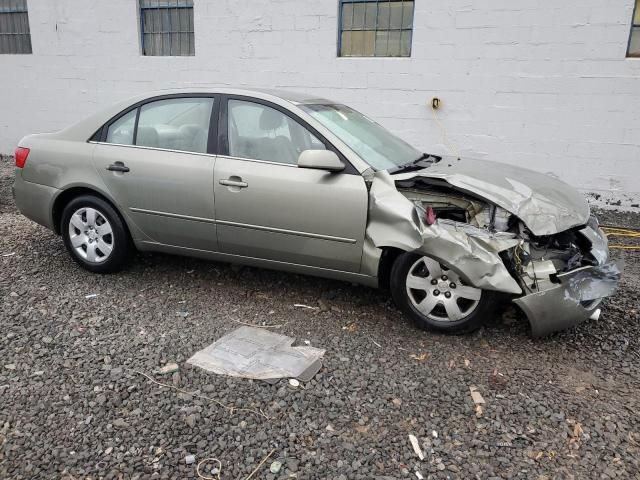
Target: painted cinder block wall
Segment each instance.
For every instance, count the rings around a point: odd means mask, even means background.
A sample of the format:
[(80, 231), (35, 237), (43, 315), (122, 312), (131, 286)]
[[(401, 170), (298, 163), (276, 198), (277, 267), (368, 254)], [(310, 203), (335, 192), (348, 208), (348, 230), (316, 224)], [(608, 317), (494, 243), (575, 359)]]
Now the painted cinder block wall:
[(416, 0), (412, 54), (410, 58), (341, 58), (336, 55), (338, 0), (195, 0), (195, 57), (141, 57), (136, 0), (28, 0), (33, 55), (0, 55), (0, 152), (10, 153), (23, 134), (57, 130), (116, 100), (141, 92), (170, 87), (227, 86), (282, 88), (318, 94), (352, 105), (427, 152), (447, 153), (441, 130), (426, 102), (436, 95), (444, 102), (438, 114), (451, 142), (461, 155), (498, 160), (552, 173), (600, 199), (630, 207), (640, 201), (640, 59), (625, 58), (634, 0), (538, 0), (532, 3), (509, 0)]

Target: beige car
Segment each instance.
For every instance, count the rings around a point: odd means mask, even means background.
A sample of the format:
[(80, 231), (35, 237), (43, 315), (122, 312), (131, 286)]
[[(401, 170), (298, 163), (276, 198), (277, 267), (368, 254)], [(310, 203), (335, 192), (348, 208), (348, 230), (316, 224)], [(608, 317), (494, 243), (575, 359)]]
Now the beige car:
[(83, 267), (95, 273), (115, 272), (125, 266), (134, 250), (158, 251), (309, 274), (389, 288), (397, 305), (421, 327), (455, 333), (473, 330), (489, 317), (497, 299), (513, 300), (528, 315), (534, 335), (542, 335), (598, 316), (600, 301), (615, 290), (620, 274), (616, 264), (610, 261), (605, 237), (582, 195), (559, 180), (506, 164), (421, 153), (357, 111), (339, 103), (293, 93), (228, 89), (177, 90), (139, 96), (118, 104), (57, 133), (31, 135), (22, 139), (16, 152), (15, 199), (22, 214), (60, 234), (72, 258)]

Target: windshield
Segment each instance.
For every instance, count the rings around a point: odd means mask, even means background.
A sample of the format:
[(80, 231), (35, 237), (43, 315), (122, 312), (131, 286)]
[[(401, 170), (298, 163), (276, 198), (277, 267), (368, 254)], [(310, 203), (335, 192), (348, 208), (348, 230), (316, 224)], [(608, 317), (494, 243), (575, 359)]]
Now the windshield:
[(390, 169), (413, 162), (423, 155), (413, 147), (397, 137), (380, 125), (374, 122), (362, 114), (344, 105), (315, 104), (301, 105), (304, 110), (321, 123), (345, 143), (364, 160), (375, 169), (382, 170)]

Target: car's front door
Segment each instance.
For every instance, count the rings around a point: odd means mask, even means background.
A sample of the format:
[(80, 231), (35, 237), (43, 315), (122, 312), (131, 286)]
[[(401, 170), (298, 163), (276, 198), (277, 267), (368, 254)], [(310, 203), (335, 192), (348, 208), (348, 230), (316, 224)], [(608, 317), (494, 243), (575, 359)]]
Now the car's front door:
[(325, 149), (326, 143), (281, 108), (253, 100), (232, 97), (223, 102), (220, 129), (223, 140), (221, 148), (226, 155), (219, 155), (214, 170), (214, 184), (217, 230), (220, 251), (241, 256), (350, 272), (359, 272), (367, 217), (368, 194), (363, 178), (354, 172), (331, 173), (327, 171), (297, 168), (297, 159), (300, 152), (307, 149)]
[(217, 251), (217, 239), (214, 213), (213, 180), (215, 156), (210, 154), (209, 139), (210, 122), (214, 113), (215, 97), (203, 96), (158, 99), (144, 104), (124, 115), (107, 127), (104, 140), (97, 145), (94, 151), (94, 163), (113, 198), (150, 242), (209, 251)]

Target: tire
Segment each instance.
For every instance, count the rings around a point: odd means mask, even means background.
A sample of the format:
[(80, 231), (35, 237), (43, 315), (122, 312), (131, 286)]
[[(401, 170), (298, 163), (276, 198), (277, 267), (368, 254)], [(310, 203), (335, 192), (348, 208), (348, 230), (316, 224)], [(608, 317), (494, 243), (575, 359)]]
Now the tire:
[(496, 292), (479, 289), (465, 284), (455, 272), (446, 268), (434, 259), (412, 253), (404, 253), (397, 258), (392, 267), (390, 285), (393, 299), (397, 306), (421, 329), (453, 334), (462, 334), (471, 332), (479, 328), (492, 315), (496, 301)]
[(121, 270), (127, 263), (133, 250), (129, 234), (123, 221), (114, 208), (104, 200), (94, 195), (81, 195), (71, 200), (65, 207), (62, 213), (60, 229), (65, 246), (73, 259), (81, 266), (87, 270), (96, 273), (112, 273)]

